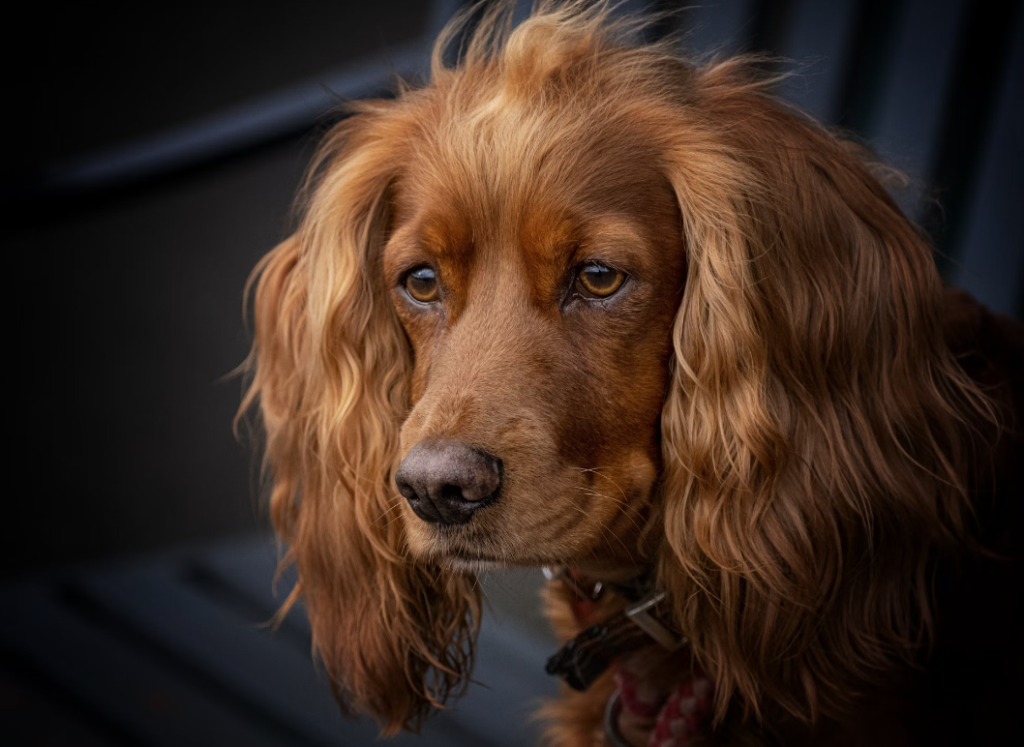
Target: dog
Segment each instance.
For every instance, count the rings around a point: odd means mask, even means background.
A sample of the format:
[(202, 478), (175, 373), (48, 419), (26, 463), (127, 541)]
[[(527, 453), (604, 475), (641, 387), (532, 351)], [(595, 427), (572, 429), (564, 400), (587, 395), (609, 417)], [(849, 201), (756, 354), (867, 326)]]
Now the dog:
[[(613, 18), (607, 3), (543, 2), (513, 30), (508, 2), (450, 25), (436, 44), (429, 84), (403, 87), (394, 99), (362, 102), (326, 135), (309, 173), (298, 230), (262, 260), (252, 274), (255, 336), (243, 413), (256, 406), (263, 421), (272, 521), (299, 576), (286, 607), (303, 598), (316, 647), (344, 711), (372, 714), (386, 735), (412, 728), (467, 686), (481, 606), (474, 573), (517, 566), (551, 567), (546, 604), (565, 645), (548, 666), (567, 680), (562, 698), (545, 709), (554, 745), (811, 744), (993, 744), (1015, 733), (1022, 667), (1011, 589), (1018, 589), (1024, 339), (1020, 324), (992, 314), (963, 293), (943, 288), (928, 241), (887, 195), (885, 170), (863, 149), (776, 99), (756, 60), (740, 57), (698, 64), (679, 58), (669, 44), (636, 41), (643, 22)], [(445, 51), (466, 28), (458, 62), (445, 62)]]

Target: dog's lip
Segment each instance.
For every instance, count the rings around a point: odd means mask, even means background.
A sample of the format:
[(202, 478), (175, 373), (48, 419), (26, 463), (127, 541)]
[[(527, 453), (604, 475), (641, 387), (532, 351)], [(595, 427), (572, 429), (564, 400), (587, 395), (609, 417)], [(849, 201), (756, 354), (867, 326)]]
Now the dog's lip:
[(442, 556), (457, 561), (493, 564), (493, 568), (538, 568), (552, 563), (533, 556), (522, 556), (513, 553), (491, 554), (470, 548), (460, 547), (448, 547), (441, 551)]
[(500, 558), (482, 553), (478, 551), (460, 547), (451, 547), (446, 550), (445, 554), (452, 556), (459, 559), (466, 560), (485, 561), (499, 563), (506, 563)]

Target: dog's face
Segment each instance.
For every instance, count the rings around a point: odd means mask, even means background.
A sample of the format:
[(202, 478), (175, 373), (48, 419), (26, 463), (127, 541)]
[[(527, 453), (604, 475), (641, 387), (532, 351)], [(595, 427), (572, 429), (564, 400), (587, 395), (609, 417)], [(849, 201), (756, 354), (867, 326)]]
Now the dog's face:
[(469, 35), (458, 66), (443, 63), (452, 27), (437, 45), (431, 83), (387, 101), (367, 102), (330, 132), (312, 167), (301, 226), (256, 268), (253, 382), (242, 409), (258, 401), (266, 428), (273, 523), (294, 557), (317, 648), (345, 702), (378, 716), (389, 730), (416, 725), (468, 677), (479, 596), (471, 571), (496, 565), (568, 564), (601, 578), (647, 572), (671, 599), (673, 620), (715, 678), (720, 716), (736, 694), (754, 707), (769, 697), (807, 721), (818, 712), (839, 712), (863, 684), (889, 671), (892, 657), (923, 637), (929, 565), (938, 541), (954, 541), (969, 523), (964, 476), (972, 462), (963, 424), (992, 418), (985, 395), (965, 375), (943, 339), (943, 289), (928, 248), (853, 148), (773, 99), (761, 74), (742, 58), (700, 67), (675, 58), (670, 47), (639, 45), (611, 20), (607, 4), (540, 3), (533, 16), (504, 38), (513, 4), (496, 3)]
[(481, 143), (469, 132), (453, 134), (443, 151), (422, 147), (393, 187), (391, 231), (383, 253), (382, 272), (412, 351), (411, 412), (401, 428), (399, 488), (409, 500), (403, 509), (411, 549), (417, 556), (441, 559), (465, 570), (494, 566), (572, 562), (585, 567), (633, 567), (640, 553), (638, 542), (660, 466), (659, 418), (669, 378), (672, 327), (682, 292), (685, 264), (680, 211), (667, 179), (652, 166), (659, 160), (637, 137), (596, 125), (590, 133), (574, 133), (547, 143), (543, 152), (532, 156), (528, 142)]

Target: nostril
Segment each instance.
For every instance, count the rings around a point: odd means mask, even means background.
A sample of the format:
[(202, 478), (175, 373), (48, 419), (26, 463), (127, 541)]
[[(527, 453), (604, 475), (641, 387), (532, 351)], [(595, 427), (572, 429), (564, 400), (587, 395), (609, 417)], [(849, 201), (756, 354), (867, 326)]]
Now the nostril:
[(439, 493), (442, 500), (450, 502), (467, 500), (464, 494), (463, 488), (459, 486), (448, 484), (446, 484), (441, 486)]
[(407, 482), (400, 478), (396, 477), (396, 484), (401, 495), (408, 500), (417, 500), (417, 495), (415, 489)]

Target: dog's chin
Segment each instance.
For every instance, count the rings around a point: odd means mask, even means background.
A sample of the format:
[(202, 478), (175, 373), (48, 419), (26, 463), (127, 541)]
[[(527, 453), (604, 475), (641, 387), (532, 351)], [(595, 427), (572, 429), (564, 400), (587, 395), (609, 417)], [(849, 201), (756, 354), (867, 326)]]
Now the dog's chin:
[(407, 527), (408, 545), (412, 555), (419, 559), (431, 562), (460, 573), (477, 573), (514, 567), (543, 565), (532, 559), (519, 558), (516, 553), (507, 548), (496, 546), (494, 542), (462, 526), (445, 528), (427, 524), (418, 520)]
[(463, 574), (474, 575), (492, 571), (499, 571), (509, 567), (500, 561), (468, 558), (456, 555), (450, 556), (445, 556), (442, 560), (442, 564), (457, 573)]
[(414, 553), (423, 558), (427, 559), (458, 573), (471, 574), (500, 570), (519, 565), (514, 559), (497, 553), (491, 553), (465, 548), (450, 542), (436, 541)]

